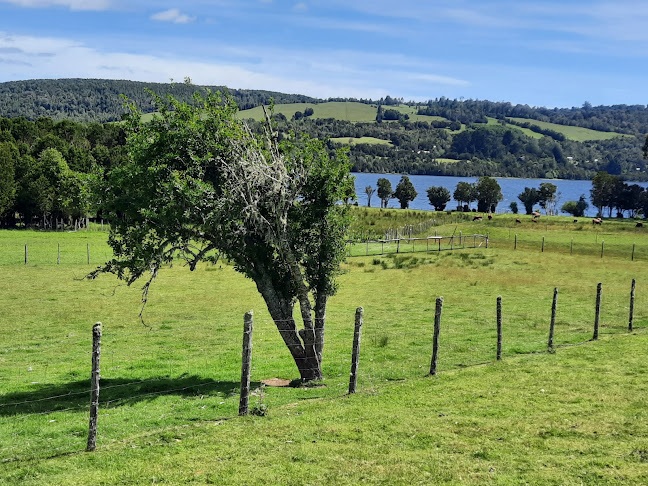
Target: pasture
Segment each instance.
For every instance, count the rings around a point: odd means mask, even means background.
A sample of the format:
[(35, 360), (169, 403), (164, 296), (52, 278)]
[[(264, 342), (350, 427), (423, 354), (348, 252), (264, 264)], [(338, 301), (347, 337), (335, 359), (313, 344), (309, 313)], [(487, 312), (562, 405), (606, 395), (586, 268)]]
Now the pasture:
[[(372, 227), (375, 232), (436, 218), (438, 234), (489, 232), (490, 248), (348, 258), (338, 292), (329, 305), (323, 386), (310, 388), (262, 387), (262, 379), (296, 377), (297, 372), (253, 284), (226, 264), (200, 266), (193, 273), (179, 264), (160, 272), (140, 322), (140, 289), (124, 287), (110, 275), (91, 281), (81, 279), (109, 253), (104, 232), (48, 233), (22, 231), (0, 231), (0, 384), (0, 481), (9, 484), (112, 484), (165, 483), (400, 484), (645, 484), (648, 479), (647, 413), (645, 409), (648, 308), (646, 236), (628, 222), (606, 221), (601, 228), (559, 217), (517, 224), (511, 216), (497, 215), (493, 221), (470, 222), (442, 213), (357, 208), (356, 232)], [(102, 375), (97, 452), (84, 453), (88, 419), (91, 329), (95, 321), (103, 322)], [(237, 418), (243, 312), (255, 310), (251, 407), (268, 406), (268, 416)], [(365, 309), (357, 395), (347, 396), (354, 311), (359, 305)], [(435, 297), (445, 296), (440, 339), (439, 376), (429, 377)], [(503, 361), (495, 362), (495, 299), (503, 296)], [(555, 353), (546, 352), (553, 287), (559, 287)], [(603, 282), (601, 339), (591, 343), (596, 283)], [(636, 278), (635, 332), (627, 332), (630, 280)], [(627, 247), (637, 243), (636, 259), (632, 262)], [(24, 244), (30, 247), (30, 263), (24, 265)], [(599, 254), (602, 237), (608, 245), (603, 259)], [(569, 253), (572, 237), (581, 251)], [(59, 243), (65, 257), (55, 263)], [(546, 236), (545, 252), (539, 250), (541, 236)], [(350, 251), (359, 255), (364, 247), (361, 243)], [(91, 250), (91, 265), (86, 263), (88, 245)], [(516, 232), (519, 246), (512, 249)]]
[(607, 132), (589, 129), (582, 127), (563, 125), (524, 118), (511, 117), (512, 120), (523, 123), (527, 122), (545, 129), (550, 129), (563, 134), (570, 140), (581, 142), (593, 140), (607, 140), (618, 137), (631, 137), (631, 135), (623, 134), (615, 132)]

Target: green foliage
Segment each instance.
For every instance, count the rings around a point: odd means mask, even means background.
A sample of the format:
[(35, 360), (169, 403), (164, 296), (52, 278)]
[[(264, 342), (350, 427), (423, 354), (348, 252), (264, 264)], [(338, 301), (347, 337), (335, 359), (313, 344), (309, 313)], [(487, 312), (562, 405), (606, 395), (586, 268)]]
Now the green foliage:
[(494, 212), (498, 203), (503, 199), (501, 188), (496, 180), (487, 176), (480, 177), (475, 186), (475, 190), (477, 195), (478, 207), (478, 211), (483, 212)]
[[(203, 97), (197, 93), (192, 104), (183, 103), (170, 96), (165, 100), (158, 96), (154, 98), (159, 115), (145, 123), (133, 103), (127, 121), (129, 161), (109, 172), (102, 194), (102, 209), (113, 222), (109, 242), (116, 256), (92, 276), (102, 271), (112, 272), (130, 284), (148, 273), (147, 289), (160, 268), (180, 255), (193, 270), (200, 261), (214, 262), (222, 255), (232, 262), (237, 270), (255, 281), (298, 366), (303, 378), (321, 376), (321, 359), (315, 356), (313, 348), (322, 345), (325, 310), (328, 297), (336, 292), (336, 281), (345, 252), (345, 239), (349, 223), (348, 204), (340, 204), (354, 188), (346, 157), (341, 152), (331, 158), (322, 142), (297, 135), (280, 143), (272, 125), (265, 125), (260, 133), (253, 133), (246, 124), (235, 117), (237, 107), (231, 98), (213, 94)], [(293, 307), (298, 301), (304, 325), (303, 334), (298, 335), (293, 320)], [(311, 296), (317, 321), (313, 323)]]
[(436, 211), (443, 211), (451, 198), (450, 193), (448, 189), (440, 186), (433, 186), (427, 189), (427, 194), (430, 205), (432, 205)]
[(393, 194), (399, 201), (401, 209), (406, 209), (409, 207), (409, 203), (415, 199), (418, 194), (408, 176), (402, 176)]
[(523, 203), (527, 215), (532, 214), (534, 209), (534, 205), (540, 201), (540, 195), (538, 190), (534, 188), (525, 187), (524, 191), (518, 195), (518, 199)]
[(585, 212), (589, 205), (585, 199), (584, 195), (581, 195), (578, 201), (568, 201), (561, 206), (561, 211), (570, 214), (575, 217), (583, 217)]
[(386, 209), (389, 199), (393, 198), (393, 192), (391, 183), (388, 179), (384, 178), (379, 178), (377, 182), (377, 194), (381, 201), (381, 207)]

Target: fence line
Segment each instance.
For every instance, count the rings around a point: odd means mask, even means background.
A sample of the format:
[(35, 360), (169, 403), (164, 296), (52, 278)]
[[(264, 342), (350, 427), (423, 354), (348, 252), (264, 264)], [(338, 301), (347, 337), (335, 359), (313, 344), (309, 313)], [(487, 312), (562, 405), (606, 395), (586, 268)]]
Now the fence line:
[[(525, 326), (520, 326), (516, 336), (507, 324), (505, 337), (502, 338), (502, 319), (501, 296), (497, 300), (497, 322), (491, 317), (487, 318), (489, 322), (493, 321), (483, 335), (477, 336), (476, 342), (471, 338), (467, 339), (465, 331), (454, 327), (452, 323), (452, 314), (445, 316), (443, 336), (439, 337), (440, 311), (435, 314), (435, 330), (431, 340), (433, 344), (432, 357), (435, 374), (448, 369), (490, 363), (502, 357), (502, 342), (511, 355), (513, 348), (516, 355), (522, 353), (516, 349), (520, 342), (530, 342), (527, 352), (537, 353), (546, 351), (547, 345), (540, 330), (525, 331)], [(425, 365), (425, 359), (430, 357), (429, 340), (423, 339), (424, 343), (412, 342), (407, 325), (400, 326), (397, 319), (395, 326), (371, 325), (372, 319), (368, 316), (368, 325), (365, 330), (363, 356), (360, 360), (358, 352), (354, 352), (355, 360), (351, 374), (359, 378), (362, 386), (372, 386), (387, 379), (414, 376), (423, 376)], [(68, 394), (60, 394), (28, 400), (0, 403), (0, 419), (10, 424), (17, 419), (21, 420), (69, 412), (77, 413), (91, 410), (87, 402), (82, 404), (81, 395), (90, 396), (90, 389), (86, 389)], [(133, 394), (124, 393), (124, 396), (108, 397), (101, 400), (96, 400), (99, 405), (99, 417), (112, 416), (101, 411), (120, 409), (120, 402), (139, 400), (143, 398), (175, 393), (190, 390), (222, 385), (222, 381), (212, 379), (182, 386), (172, 386), (165, 389), (147, 391), (135, 390)], [(274, 326), (275, 322), (265, 319), (265, 325), (255, 331), (257, 353), (268, 349), (277, 349), (277, 343), (282, 334), (295, 332), (292, 330), (277, 330)], [(327, 376), (332, 382), (345, 381), (342, 377), (346, 375), (349, 361), (354, 361), (353, 357), (342, 357), (338, 354), (336, 362), (328, 362), (326, 366)], [(36, 411), (16, 416), (9, 413), (2, 413), (10, 408), (36, 403), (42, 403), (63, 398), (60, 404), (64, 408)], [(46, 448), (47, 440), (34, 439), (34, 448), (47, 454), (65, 449), (79, 450), (81, 440), (77, 437), (65, 446)], [(566, 329), (562, 325), (558, 326), (557, 339), (570, 341), (587, 333), (586, 329), (581, 329), (579, 323)], [(406, 348), (396, 348), (407, 353), (395, 359), (384, 355), (383, 348), (391, 349), (388, 343), (390, 339), (397, 340), (407, 343)], [(73, 432), (66, 430), (79, 428), (76, 418), (64, 417), (66, 426), (51, 445), (59, 444)], [(628, 325), (625, 314), (622, 325), (612, 324), (601, 327), (601, 331), (608, 330), (597, 335), (608, 335), (625, 333)], [(106, 395), (107, 390), (139, 384), (166, 380), (161, 378), (144, 380), (135, 380), (131, 382), (102, 386), (102, 394)], [(627, 306), (617, 303), (601, 304), (599, 283), (597, 294), (597, 321), (601, 308), (606, 312), (611, 306), (615, 312)], [(552, 343), (556, 314), (556, 299), (557, 289), (554, 289), (554, 299), (551, 310)], [(567, 342), (551, 345), (548, 348), (577, 345), (592, 342), (596, 337), (576, 343)], [(330, 383), (329, 387), (336, 393), (343, 394), (343, 383)], [(3, 447), (0, 452), (5, 452), (25, 449), (20, 445)], [(246, 328), (243, 332), (244, 337), (252, 339), (252, 328)], [(634, 307), (635, 285), (633, 279), (630, 305)], [(261, 360), (275, 359), (272, 354), (262, 355)], [(257, 373), (256, 369), (250, 365), (248, 377)], [(181, 419), (187, 415), (182, 412), (173, 413)], [(344, 334), (344, 338), (350, 340), (351, 336), (348, 329)], [(291, 319), (277, 322), (281, 324), (296, 322)], [(437, 368), (436, 363), (440, 355), (442, 367)], [(0, 462), (17, 458), (0, 457)], [(75, 406), (67, 406), (73, 396)], [(104, 354), (110, 348), (103, 342)], [(634, 327), (634, 330), (645, 330), (645, 327)], [(178, 402), (172, 405), (172, 409), (182, 404)], [(225, 409), (233, 413), (229, 404)], [(99, 426), (99, 431), (110, 429)], [(109, 426), (122, 422), (109, 422)], [(281, 357), (286, 358), (288, 353), (282, 353)], [(222, 329), (227, 326), (217, 326), (216, 329)], [(290, 363), (292, 373), (295, 365)], [(103, 444), (99, 436), (99, 447)], [(209, 410), (200, 413), (209, 414)], [(276, 336), (269, 340), (269, 335)], [(214, 397), (222, 396), (215, 393)], [(405, 316), (402, 321), (407, 322)], [(297, 344), (288, 346), (302, 346)], [(456, 364), (457, 359), (462, 362)], [(110, 344), (115, 345), (117, 340)]]
[(347, 242), (347, 257), (368, 256), (378, 256), (388, 254), (413, 253), (416, 252), (438, 252), (458, 249), (488, 247), (489, 235), (476, 234), (464, 235), (460, 232), (457, 236), (453, 235), (449, 236), (431, 236), (414, 238), (398, 238), (379, 240), (367, 240), (362, 243)]

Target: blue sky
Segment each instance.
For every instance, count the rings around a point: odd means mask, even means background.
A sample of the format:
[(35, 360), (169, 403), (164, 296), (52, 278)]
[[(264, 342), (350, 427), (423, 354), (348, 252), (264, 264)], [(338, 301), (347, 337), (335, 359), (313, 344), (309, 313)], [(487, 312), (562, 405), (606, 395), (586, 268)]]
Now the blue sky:
[(106, 78), (164, 82), (190, 77), (194, 83), (305, 94), (316, 97), (402, 97), (408, 100), (425, 100), (439, 97), (485, 99), (546, 106), (579, 106), (587, 100), (593, 104), (646, 104), (645, 88), (648, 71), (648, 2), (622, 0), (580, 1), (530, 0), (526, 1), (468, 0), (237, 0), (196, 1), (70, 0), (0, 0), (0, 81), (40, 78)]

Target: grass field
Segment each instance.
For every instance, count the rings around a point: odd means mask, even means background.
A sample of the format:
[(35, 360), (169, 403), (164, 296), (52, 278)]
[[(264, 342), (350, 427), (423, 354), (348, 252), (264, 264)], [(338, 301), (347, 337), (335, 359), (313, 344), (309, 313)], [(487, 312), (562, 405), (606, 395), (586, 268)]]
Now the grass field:
[(527, 122), (545, 129), (550, 129), (563, 134), (570, 140), (581, 142), (592, 140), (606, 140), (618, 137), (631, 137), (631, 135), (622, 134), (614, 132), (604, 132), (581, 127), (562, 125), (530, 119), (510, 117), (513, 120), (524, 123)]
[(387, 140), (380, 139), (373, 137), (361, 137), (357, 138), (351, 137), (339, 137), (337, 138), (331, 138), (330, 140), (335, 143), (348, 144), (348, 145), (367, 144), (392, 145), (391, 141)]
[[(289, 120), (298, 111), (304, 112), (306, 108), (313, 108), (314, 112), (311, 118), (334, 118), (340, 120), (354, 122), (374, 122), (376, 117), (377, 107), (373, 105), (355, 102), (327, 102), (315, 104), (306, 103), (280, 104), (275, 105), (275, 112), (284, 114)], [(243, 110), (238, 113), (238, 117), (242, 119), (252, 118), (259, 121), (263, 119), (263, 112), (262, 107), (257, 107), (247, 110)]]
[[(544, 135), (535, 132), (527, 128), (518, 127), (510, 124), (506, 127), (513, 130), (519, 130), (527, 136), (532, 138), (539, 139), (543, 137)], [(488, 121), (487, 125), (499, 125), (497, 118), (487, 117)]]
[[(490, 233), (490, 248), (349, 258), (329, 310), (324, 366), (325, 387), (307, 389), (260, 387), (262, 378), (295, 378), (296, 372), (253, 285), (227, 265), (202, 265), (193, 273), (179, 264), (160, 272), (140, 323), (140, 289), (121, 286), (110, 275), (91, 281), (80, 279), (108, 253), (104, 233), (0, 232), (0, 336), (0, 481), (9, 484), (139, 484), (143, 483), (260, 484), (645, 484), (648, 480), (648, 414), (645, 408), (648, 311), (647, 238), (629, 222), (605, 221), (601, 228), (559, 217), (516, 225), (512, 216), (497, 215), (493, 221), (465, 222), (444, 213), (358, 208), (359, 224), (378, 229), (437, 219), (439, 233)], [(268, 417), (236, 418), (243, 312), (255, 310), (252, 407), (261, 402), (269, 407)], [(87, 426), (91, 326), (96, 320), (104, 322), (98, 451), (84, 454)], [(357, 306), (365, 307), (358, 395), (346, 397), (354, 312)], [(445, 296), (438, 377), (428, 377), (435, 297)], [(504, 333), (503, 362), (495, 362), (495, 298), (503, 296)], [(559, 288), (555, 354), (545, 352), (553, 287)], [(603, 282), (601, 339), (591, 343), (596, 283)], [(627, 332), (630, 279), (637, 278), (634, 333)], [(638, 245), (634, 262), (627, 251), (634, 241)], [(24, 265), (24, 245), (28, 243), (31, 263)], [(59, 242), (62, 249), (62, 264), (55, 264)], [(604, 259), (599, 255), (602, 238), (606, 243)], [(579, 250), (569, 255), (571, 237)], [(86, 264), (88, 245), (91, 250), (91, 265)], [(518, 234), (518, 250), (513, 249), (514, 234)], [(545, 235), (545, 253), (538, 246)]]

